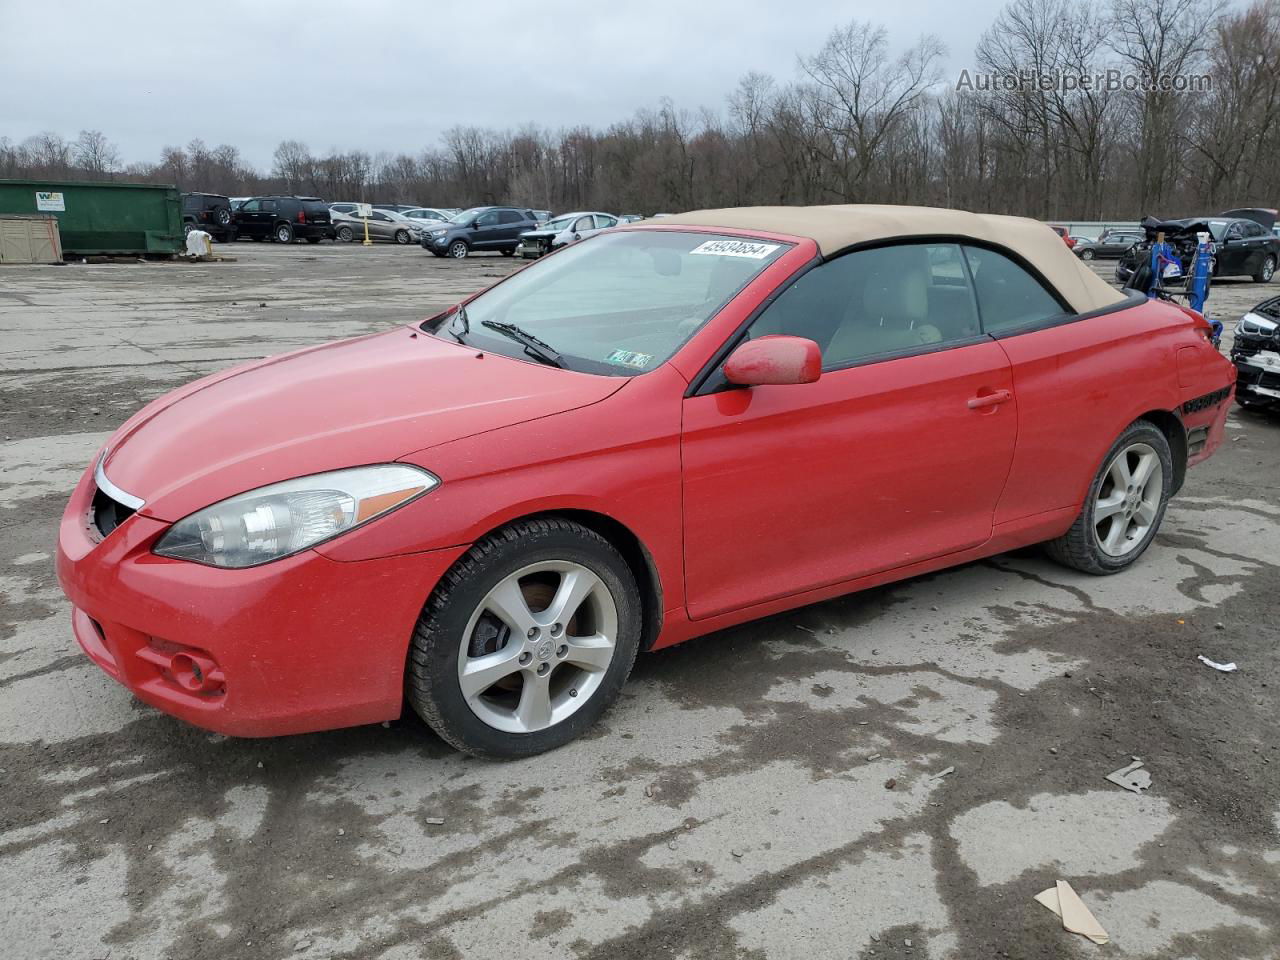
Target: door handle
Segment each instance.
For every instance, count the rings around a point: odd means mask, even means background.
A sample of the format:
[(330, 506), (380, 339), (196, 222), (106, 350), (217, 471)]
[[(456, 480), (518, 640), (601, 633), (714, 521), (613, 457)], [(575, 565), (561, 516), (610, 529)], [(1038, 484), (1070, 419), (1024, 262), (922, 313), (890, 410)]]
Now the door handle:
[(967, 402), (967, 406), (971, 409), (980, 409), (995, 406), (1010, 401), (1012, 397), (1011, 390), (1001, 389), (990, 393), (972, 397)]

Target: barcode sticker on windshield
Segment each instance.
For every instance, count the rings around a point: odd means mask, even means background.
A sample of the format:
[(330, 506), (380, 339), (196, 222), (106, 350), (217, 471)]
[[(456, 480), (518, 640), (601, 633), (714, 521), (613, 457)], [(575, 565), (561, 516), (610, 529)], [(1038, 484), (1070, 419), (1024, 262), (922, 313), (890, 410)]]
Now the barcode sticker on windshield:
[(736, 240), (714, 240), (705, 242), (692, 250), (690, 254), (737, 257), (755, 259), (764, 259), (778, 249), (780, 245)]

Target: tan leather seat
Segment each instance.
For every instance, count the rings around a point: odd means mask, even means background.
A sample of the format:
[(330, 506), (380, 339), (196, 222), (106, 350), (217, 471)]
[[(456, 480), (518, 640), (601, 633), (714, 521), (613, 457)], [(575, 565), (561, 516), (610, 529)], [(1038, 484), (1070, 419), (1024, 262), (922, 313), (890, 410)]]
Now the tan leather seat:
[(942, 333), (929, 322), (929, 272), (922, 248), (902, 247), (879, 250), (867, 265), (875, 271), (865, 279), (860, 305), (850, 305), (844, 320), (824, 352), (824, 359), (829, 363), (839, 363), (849, 359), (908, 348), (939, 341)]

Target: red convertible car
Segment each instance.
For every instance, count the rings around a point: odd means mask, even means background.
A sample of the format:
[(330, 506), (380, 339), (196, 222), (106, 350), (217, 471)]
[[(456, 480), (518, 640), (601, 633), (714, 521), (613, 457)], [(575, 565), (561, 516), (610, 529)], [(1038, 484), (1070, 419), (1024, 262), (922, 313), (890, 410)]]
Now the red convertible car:
[(57, 567), (86, 654), (143, 701), (200, 726), (241, 737), (286, 734), (395, 719), (406, 701), (450, 744), (483, 757), (520, 757), (561, 745), (592, 725), (618, 695), (637, 654), (757, 617), (1039, 542), (1062, 563), (1095, 575), (1124, 570), (1149, 547), (1186, 470), (1221, 444), (1235, 371), (1210, 343), (1210, 326), (1195, 312), (1108, 287), (1047, 226), (1028, 220), (904, 206), (708, 210), (615, 229), (555, 253), (421, 324), (276, 357), (208, 376), (148, 405), (111, 436), (78, 483), (61, 523)]

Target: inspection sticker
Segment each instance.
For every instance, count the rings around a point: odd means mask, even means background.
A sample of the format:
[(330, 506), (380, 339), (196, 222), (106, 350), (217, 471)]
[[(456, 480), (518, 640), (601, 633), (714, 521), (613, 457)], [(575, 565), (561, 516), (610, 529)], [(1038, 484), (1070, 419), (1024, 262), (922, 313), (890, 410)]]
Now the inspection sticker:
[(736, 240), (714, 240), (705, 242), (692, 250), (690, 254), (738, 257), (754, 259), (764, 259), (778, 249), (780, 245)]
[(652, 355), (622, 350), (615, 350), (606, 357), (607, 362), (615, 363), (638, 368), (646, 368), (653, 359)]

